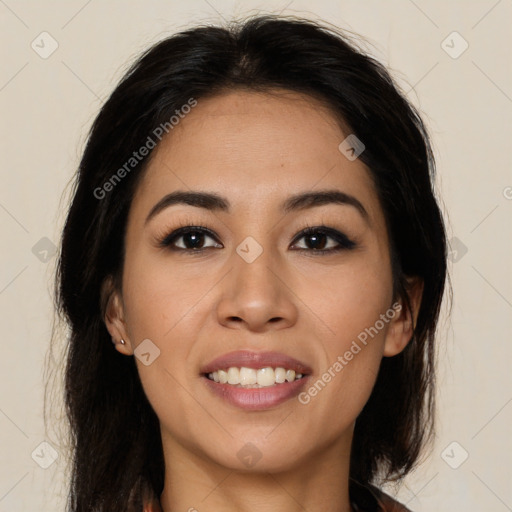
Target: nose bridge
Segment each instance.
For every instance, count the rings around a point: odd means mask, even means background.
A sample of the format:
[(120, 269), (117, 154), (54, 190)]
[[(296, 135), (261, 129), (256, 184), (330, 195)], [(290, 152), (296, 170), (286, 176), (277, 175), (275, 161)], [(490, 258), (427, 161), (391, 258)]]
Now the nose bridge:
[(243, 227), (239, 232), (244, 237), (235, 247), (231, 259), (234, 266), (233, 272), (237, 275), (237, 278), (244, 281), (248, 284), (260, 284), (266, 286), (274, 287), (275, 272), (279, 262), (277, 243), (274, 230), (270, 229), (272, 213), (260, 203), (255, 201), (245, 205), (245, 209), (240, 211), (239, 226)]
[[(232, 269), (223, 285), (222, 294), (218, 307), (219, 321), (224, 324), (241, 321), (254, 330), (261, 330), (270, 321), (274, 322), (279, 321), (286, 326), (295, 321), (296, 311), (292, 298), (280, 274), (282, 269), (276, 247), (270, 246), (270, 236), (266, 236), (265, 241), (259, 242), (254, 238), (248, 237), (235, 247), (230, 258)], [(260, 239), (265, 235), (260, 235)]]
[(278, 259), (274, 253), (276, 248), (271, 247), (268, 242), (261, 244), (251, 237), (248, 237), (238, 245), (232, 255), (234, 284), (236, 293), (239, 298), (245, 295), (252, 296), (253, 300), (270, 300), (278, 294), (280, 286), (278, 275), (277, 263)]

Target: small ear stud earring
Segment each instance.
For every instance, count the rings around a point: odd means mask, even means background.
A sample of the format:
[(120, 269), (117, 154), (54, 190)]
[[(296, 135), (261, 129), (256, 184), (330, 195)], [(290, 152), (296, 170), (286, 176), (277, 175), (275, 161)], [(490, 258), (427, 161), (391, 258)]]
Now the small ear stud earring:
[(125, 345), (125, 341), (122, 339), (120, 339), (120, 343), (123, 345)]

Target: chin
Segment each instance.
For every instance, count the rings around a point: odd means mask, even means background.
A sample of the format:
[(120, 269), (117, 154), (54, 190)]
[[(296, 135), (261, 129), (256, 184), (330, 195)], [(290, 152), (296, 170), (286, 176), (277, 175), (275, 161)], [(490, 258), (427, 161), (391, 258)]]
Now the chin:
[(287, 436), (285, 440), (265, 440), (264, 436), (269, 434), (267, 429), (267, 434), (258, 436), (247, 436), (239, 437), (226, 444), (215, 453), (210, 454), (211, 459), (221, 466), (233, 471), (245, 473), (273, 473), (286, 472), (295, 468), (307, 455), (302, 436), (295, 441), (292, 436)]

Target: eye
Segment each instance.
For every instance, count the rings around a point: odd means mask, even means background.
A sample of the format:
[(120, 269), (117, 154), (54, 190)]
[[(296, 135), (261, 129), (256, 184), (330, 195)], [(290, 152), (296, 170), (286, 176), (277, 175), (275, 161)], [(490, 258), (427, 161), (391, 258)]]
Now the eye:
[(337, 230), (326, 226), (318, 226), (314, 227), (309, 227), (305, 229), (295, 238), (294, 242), (298, 240), (305, 239), (306, 241), (306, 247), (300, 247), (294, 250), (304, 251), (322, 254), (352, 249), (356, 244), (344, 234)]
[[(352, 249), (356, 244), (345, 235), (336, 229), (325, 226), (315, 226), (304, 229), (296, 236), (292, 245), (292, 250), (304, 251), (320, 255), (339, 251)], [(157, 244), (161, 247), (165, 247), (173, 251), (185, 251), (191, 253), (200, 253), (206, 249), (217, 248), (223, 248), (223, 245), (219, 243), (215, 234), (208, 228), (204, 226), (196, 226), (188, 225), (179, 228), (162, 238)], [(303, 239), (306, 241), (304, 247), (298, 247), (297, 242)], [(206, 239), (212, 240), (214, 244), (206, 245)]]
[[(214, 247), (218, 248), (223, 246), (216, 242), (216, 238), (211, 230), (203, 226), (185, 226), (174, 231), (162, 239), (158, 244), (162, 247), (166, 247), (172, 250), (179, 251), (200, 252), (206, 249)], [(208, 238), (214, 241), (214, 245), (209, 245), (205, 246), (205, 239), (209, 239)], [(181, 245), (178, 243), (181, 239)]]

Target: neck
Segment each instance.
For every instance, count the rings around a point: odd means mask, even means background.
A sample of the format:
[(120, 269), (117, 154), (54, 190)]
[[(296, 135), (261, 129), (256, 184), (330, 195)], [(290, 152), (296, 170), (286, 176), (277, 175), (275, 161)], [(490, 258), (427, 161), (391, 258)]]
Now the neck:
[(283, 466), (278, 470), (264, 466), (263, 459), (258, 464), (259, 470), (245, 470), (221, 466), (210, 459), (200, 457), (190, 452), (174, 440), (167, 439), (162, 435), (166, 470), (164, 488), (160, 498), (163, 512), (173, 512), (180, 511), (197, 512), (222, 510), (224, 512), (259, 512), (263, 510), (278, 510), (282, 512), (298, 512), (320, 510), (324, 512), (351, 512), (348, 489), (349, 471), (350, 439), (340, 439), (323, 447), (314, 454), (310, 454), (295, 462), (292, 467)]

